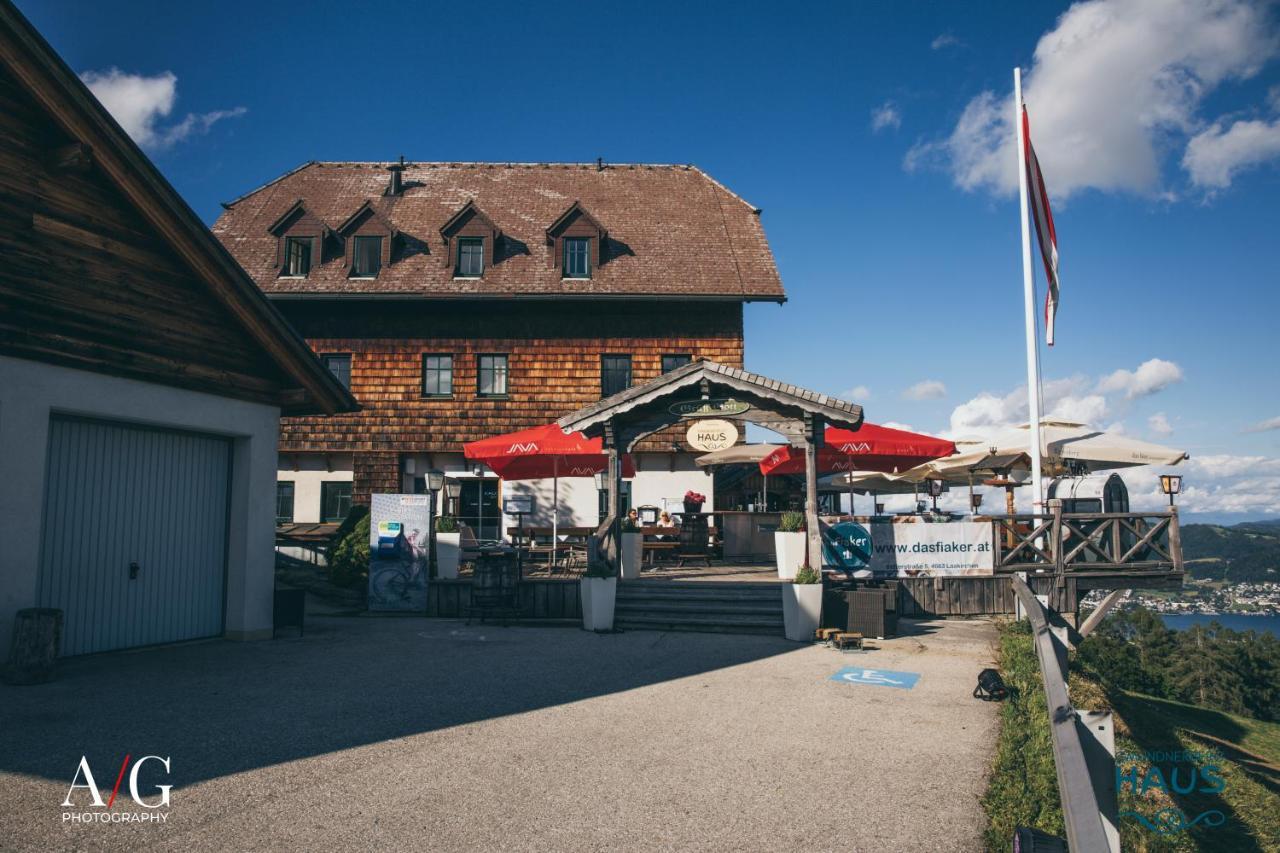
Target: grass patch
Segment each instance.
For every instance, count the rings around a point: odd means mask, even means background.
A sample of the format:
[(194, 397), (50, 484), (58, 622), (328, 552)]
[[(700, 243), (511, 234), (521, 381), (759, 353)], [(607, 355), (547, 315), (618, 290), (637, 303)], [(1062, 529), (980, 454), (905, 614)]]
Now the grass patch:
[[(1226, 821), (1220, 826), (1198, 825), (1186, 831), (1160, 835), (1127, 816), (1120, 820), (1122, 850), (1131, 851), (1280, 851), (1280, 726), (1163, 699), (1109, 690), (1094, 674), (1073, 668), (1069, 682), (1073, 706), (1084, 709), (1114, 709), (1118, 757), (1173, 751), (1220, 752), (1216, 761), (1225, 784), (1222, 791), (1179, 794), (1151, 785), (1139, 792), (1131, 785), (1120, 786), (1119, 810), (1151, 816), (1163, 809), (1178, 807), (1191, 818), (1211, 809), (1223, 812)], [(989, 786), (982, 800), (988, 823), (984, 841), (988, 851), (1008, 851), (1016, 828), (1023, 825), (1065, 838), (1042, 679), (1028, 623), (1020, 622), (1001, 627), (998, 665), (1012, 693), (1000, 713), (1001, 728)], [(1120, 770), (1146, 780), (1153, 766), (1144, 759), (1120, 761)], [(1173, 770), (1171, 764), (1156, 762), (1157, 769), (1168, 778)], [(1184, 780), (1192, 765), (1178, 764)]]
[(1058, 836), (1066, 836), (1052, 752), (1047, 705), (1032, 637), (1027, 622), (1015, 622), (1001, 627), (998, 667), (1010, 691), (1010, 698), (1001, 705), (1000, 732), (989, 787), (981, 800), (988, 819), (984, 840), (988, 850), (1009, 850), (1017, 827), (1031, 827)]

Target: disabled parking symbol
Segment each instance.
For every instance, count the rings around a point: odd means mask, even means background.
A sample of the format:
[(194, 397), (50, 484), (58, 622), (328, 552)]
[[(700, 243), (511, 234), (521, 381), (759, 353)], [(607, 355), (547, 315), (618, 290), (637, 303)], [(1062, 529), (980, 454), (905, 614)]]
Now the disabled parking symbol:
[(909, 689), (913, 688), (920, 678), (918, 673), (905, 672), (871, 669), (859, 667), (847, 667), (840, 670), (830, 677), (830, 680), (846, 683)]

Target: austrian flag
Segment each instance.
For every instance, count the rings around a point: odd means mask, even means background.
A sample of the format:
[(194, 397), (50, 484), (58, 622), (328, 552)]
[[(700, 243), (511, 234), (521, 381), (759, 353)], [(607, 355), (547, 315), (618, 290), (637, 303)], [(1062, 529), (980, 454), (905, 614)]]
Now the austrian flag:
[(1054, 224), (1046, 187), (1030, 138), (1028, 114), (1024, 105), (1022, 111), (1023, 136), (1030, 206), (1033, 215), (1047, 280), (1047, 289), (1045, 306), (1046, 341), (1048, 346), (1053, 346), (1055, 318), (1059, 298), (1058, 253)]

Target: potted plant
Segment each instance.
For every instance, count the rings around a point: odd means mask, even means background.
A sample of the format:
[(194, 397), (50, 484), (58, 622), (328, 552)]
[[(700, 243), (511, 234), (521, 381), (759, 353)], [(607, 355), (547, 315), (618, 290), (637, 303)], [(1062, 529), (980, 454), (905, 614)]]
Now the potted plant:
[(803, 513), (796, 511), (782, 512), (777, 530), (774, 535), (776, 561), (779, 578), (786, 580), (795, 579), (798, 566), (807, 563), (806, 546), (806, 519)]
[(821, 574), (808, 565), (807, 560), (796, 572), (792, 583), (781, 585), (785, 634), (788, 639), (802, 642), (813, 641), (821, 619), (823, 588)]
[(643, 553), (643, 536), (638, 525), (630, 518), (624, 518), (621, 523), (620, 560), (620, 577), (624, 580), (638, 579), (640, 575)]
[(600, 632), (613, 630), (617, 578), (612, 567), (601, 560), (589, 566), (580, 581), (580, 596), (583, 626), (585, 630)]
[(454, 516), (444, 515), (436, 519), (435, 526), (436, 531), (437, 573), (437, 579), (457, 579), (461, 553), (461, 532), (458, 520)]
[(696, 492), (692, 490), (688, 490), (684, 496), (683, 500), (684, 510), (687, 513), (700, 513), (706, 500), (705, 495)]

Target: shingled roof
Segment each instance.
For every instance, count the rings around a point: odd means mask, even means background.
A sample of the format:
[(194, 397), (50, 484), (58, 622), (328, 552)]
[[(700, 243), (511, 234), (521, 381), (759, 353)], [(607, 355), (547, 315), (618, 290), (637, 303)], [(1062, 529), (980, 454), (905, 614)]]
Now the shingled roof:
[[(401, 195), (387, 196), (390, 163), (312, 162), (228, 204), (212, 230), (266, 292), (275, 295), (355, 295), (504, 298), (537, 296), (674, 297), (783, 302), (786, 297), (756, 209), (695, 167), (666, 165), (438, 163), (406, 164)], [(279, 277), (277, 239), (268, 229), (298, 201), (333, 230), (367, 202), (402, 235), (394, 260), (375, 279), (351, 280), (341, 258), (328, 259), (304, 279)], [(457, 279), (443, 261), (444, 246), (439, 229), (470, 200), (503, 234), (496, 261), (480, 279)], [(587, 280), (563, 278), (551, 259), (546, 230), (577, 201), (608, 233), (607, 259)]]

